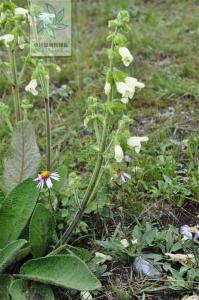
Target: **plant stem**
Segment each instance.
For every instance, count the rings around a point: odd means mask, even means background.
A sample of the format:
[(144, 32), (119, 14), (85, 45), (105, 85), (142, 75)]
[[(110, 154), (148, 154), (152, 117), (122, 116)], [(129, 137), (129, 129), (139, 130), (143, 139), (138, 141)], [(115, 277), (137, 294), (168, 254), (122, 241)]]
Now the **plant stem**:
[(14, 50), (13, 49), (10, 53), (10, 58), (12, 71), (13, 81), (12, 91), (13, 95), (15, 110), (16, 122), (20, 121), (21, 119), (21, 106), (19, 92), (19, 87), (17, 73), (16, 58), (16, 54)]
[(50, 111), (50, 104), (49, 97), (47, 97), (46, 99), (45, 97), (45, 101), (46, 117), (46, 127), (47, 143), (47, 170), (50, 171), (51, 167), (51, 128)]
[[(101, 167), (103, 162), (103, 156), (105, 148), (107, 135), (108, 121), (108, 114), (107, 114), (105, 119), (101, 144), (95, 168), (93, 173), (88, 187), (80, 207), (75, 216), (72, 222), (68, 228), (67, 228), (62, 237), (62, 242), (68, 242), (73, 232), (74, 232), (78, 225), (84, 213), (84, 211), (89, 200), (92, 194), (99, 176)], [(56, 248), (61, 245), (59, 240), (57, 244), (56, 243)]]
[(8, 117), (7, 116), (5, 120), (11, 132), (13, 132), (13, 127)]
[[(99, 179), (101, 176), (101, 168), (103, 164), (104, 158), (104, 153), (106, 149), (106, 145), (108, 133), (109, 123), (109, 111), (106, 111), (104, 121), (101, 140), (96, 164), (92, 175), (88, 186), (83, 199), (79, 208), (72, 222), (63, 234), (61, 239), (56, 243), (55, 249), (59, 247), (63, 242), (68, 242), (70, 239), (73, 233), (76, 229), (83, 215), (87, 205), (91, 199), (93, 199), (97, 189), (97, 187), (100, 181)], [(111, 90), (106, 101), (111, 102), (113, 98), (113, 87), (111, 87)], [(112, 73), (113, 69), (113, 63), (111, 59), (110, 61), (110, 70)], [(112, 42), (111, 49), (113, 50), (114, 46), (114, 42)], [(115, 34), (117, 33), (117, 29), (116, 28)]]

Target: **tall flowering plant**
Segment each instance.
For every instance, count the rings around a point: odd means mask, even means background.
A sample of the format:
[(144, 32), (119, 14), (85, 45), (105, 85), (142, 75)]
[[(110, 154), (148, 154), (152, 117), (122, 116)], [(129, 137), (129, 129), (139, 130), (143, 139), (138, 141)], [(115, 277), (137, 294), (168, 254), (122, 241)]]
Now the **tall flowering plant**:
[[(141, 82), (127, 74), (126, 69), (124, 71), (122, 65), (126, 68), (133, 62), (133, 57), (130, 51), (127, 47), (127, 39), (125, 34), (128, 30), (128, 24), (130, 20), (129, 15), (127, 11), (121, 11), (118, 15), (116, 19), (109, 22), (109, 26), (110, 32), (108, 37), (108, 41), (111, 45), (107, 51), (109, 62), (109, 66), (105, 69), (106, 77), (104, 88), (104, 92), (106, 96), (105, 102), (95, 97), (88, 97), (88, 108), (86, 117), (84, 123), (85, 127), (92, 127), (95, 133), (97, 147), (97, 155), (95, 167), (92, 174), (86, 191), (79, 208), (73, 220), (62, 236), (62, 239), (57, 243), (56, 247), (60, 247), (61, 243), (67, 242), (75, 231), (83, 215), (88, 204), (94, 199), (98, 189), (102, 175), (106, 167), (111, 164), (113, 157), (116, 161), (118, 166), (117, 170), (121, 184), (131, 179), (131, 174), (126, 173), (118, 164), (122, 164), (127, 157), (124, 152), (129, 148), (136, 153), (140, 152), (142, 142), (147, 142), (149, 137), (131, 137), (128, 128), (129, 122), (131, 121), (125, 113), (128, 102), (133, 100), (136, 88), (140, 89), (144, 88), (144, 83)], [(113, 131), (112, 128), (118, 128)]]
[[(12, 135), (12, 139), (10, 151), (11, 155), (6, 157), (4, 164), (5, 168), (1, 185), (4, 192), (0, 213), (0, 272), (6, 277), (6, 281), (0, 277), (0, 292), (4, 283), (7, 298), (11, 295), (13, 299), (24, 298), (35, 291), (43, 299), (54, 298), (51, 284), (61, 288), (75, 289), (79, 291), (87, 291), (100, 288), (100, 282), (90, 271), (83, 261), (69, 250), (69, 254), (57, 255), (68, 247), (67, 243), (75, 232), (84, 214), (88, 204), (94, 200), (105, 169), (111, 169), (112, 165), (117, 167), (117, 173), (120, 185), (131, 179), (132, 175), (123, 170), (124, 162), (128, 162), (130, 158), (127, 154), (132, 150), (136, 156), (141, 150), (142, 143), (147, 142), (149, 137), (131, 137), (128, 128), (131, 121), (125, 113), (128, 102), (133, 100), (136, 89), (142, 89), (144, 84), (128, 74), (125, 69), (133, 63), (133, 56), (127, 46), (127, 40), (124, 34), (128, 31), (129, 15), (127, 11), (121, 11), (115, 20), (109, 22), (110, 32), (108, 38), (111, 47), (107, 51), (109, 63), (105, 71), (104, 93), (106, 101), (93, 96), (88, 98), (87, 114), (84, 123), (85, 127), (93, 128), (94, 136), (94, 148), (96, 152), (96, 162), (83, 198), (79, 203), (79, 207), (71, 223), (63, 232), (60, 239), (56, 236), (56, 212), (53, 205), (50, 192), (55, 182), (60, 180), (60, 175), (52, 169), (51, 123), (50, 112), (50, 70), (60, 71), (59, 66), (39, 59), (33, 59), (28, 55), (19, 63), (17, 56), (18, 51), (23, 51), (26, 46), (27, 38), (25, 28), (30, 17), (28, 10), (16, 6), (10, 1), (5, 1), (0, 6), (1, 13), (0, 22), (3, 33), (0, 37), (0, 42), (3, 49), (7, 51), (8, 61), (1, 60), (1, 69), (8, 83), (12, 88), (13, 107), (15, 112), (15, 123), (10, 118), (10, 110), (4, 98), (0, 103), (0, 112)], [(36, 176), (40, 163), (40, 153), (37, 145), (35, 132), (29, 118), (35, 96), (43, 100), (45, 108), (46, 140), (46, 169)], [(25, 260), (25, 264), (21, 264), (20, 270), (6, 267)], [(49, 204), (46, 204), (43, 200), (47, 193), (40, 193), (44, 188), (48, 193)], [(29, 74), (32, 69), (31, 76), (27, 79), (25, 74)], [(13, 270), (14, 274), (8, 274), (8, 270)], [(24, 232), (29, 232), (28, 237)]]

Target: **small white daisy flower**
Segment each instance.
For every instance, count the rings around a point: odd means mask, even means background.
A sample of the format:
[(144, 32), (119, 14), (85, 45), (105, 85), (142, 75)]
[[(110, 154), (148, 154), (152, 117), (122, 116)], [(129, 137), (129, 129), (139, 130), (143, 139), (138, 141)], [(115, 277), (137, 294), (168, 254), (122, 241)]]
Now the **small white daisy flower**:
[(111, 90), (111, 84), (108, 82), (106, 82), (104, 87), (104, 91), (106, 95), (110, 95), (109, 94)]
[(53, 185), (52, 180), (54, 180), (59, 181), (60, 179), (60, 175), (56, 172), (52, 172), (52, 173), (49, 171), (43, 171), (42, 173), (38, 174), (38, 177), (33, 180), (38, 182), (37, 188), (38, 187), (39, 189), (43, 189), (45, 185), (46, 185), (48, 189), (51, 189)]
[(20, 15), (24, 16), (28, 15), (28, 10), (21, 7), (17, 7), (15, 10), (15, 15)]
[(185, 240), (190, 239), (198, 240), (199, 238), (199, 229), (195, 226), (191, 227), (187, 225), (183, 225), (182, 227), (181, 225), (180, 231), (183, 236), (184, 241)]
[(121, 162), (123, 160), (124, 156), (123, 150), (121, 146), (119, 145), (115, 145), (115, 158), (117, 162)]
[(125, 66), (129, 66), (132, 62), (133, 61), (133, 57), (128, 49), (129, 48), (124, 47), (120, 47), (119, 49), (119, 53)]
[(131, 241), (132, 245), (136, 245), (138, 242), (138, 240), (136, 239), (132, 240)]
[(35, 96), (39, 95), (38, 94), (38, 91), (36, 90), (37, 86), (37, 80), (35, 79), (31, 80), (30, 82), (25, 88), (26, 91), (29, 92)]
[(146, 136), (142, 136), (144, 137), (130, 137), (127, 141), (128, 146), (129, 146), (135, 149), (136, 153), (139, 153), (141, 149), (141, 144), (142, 142), (146, 142), (148, 141), (148, 137)]
[(12, 42), (14, 39), (14, 35), (10, 34), (5, 34), (7, 35), (0, 36), (0, 41), (3, 41), (6, 47), (8, 47), (10, 42)]
[(132, 177), (131, 176), (129, 173), (125, 172), (120, 168), (118, 168), (117, 167), (116, 172), (118, 175), (120, 179), (119, 183), (122, 185), (123, 184), (128, 180), (131, 180)]

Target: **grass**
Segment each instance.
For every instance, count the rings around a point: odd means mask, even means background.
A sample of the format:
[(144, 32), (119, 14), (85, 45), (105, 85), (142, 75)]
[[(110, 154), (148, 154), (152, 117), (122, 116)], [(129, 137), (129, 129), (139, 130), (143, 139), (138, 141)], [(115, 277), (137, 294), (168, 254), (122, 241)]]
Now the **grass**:
[[(119, 224), (121, 231), (128, 235), (130, 228), (129, 224), (135, 224), (135, 220), (148, 220), (164, 227), (172, 223), (179, 226), (187, 222), (193, 226), (197, 221), (199, 189), (198, 184), (199, 175), (198, 170), (198, 151), (199, 133), (198, 125), (199, 71), (198, 45), (199, 31), (199, 4), (197, 0), (188, 1), (184, 0), (168, 1), (94, 0), (74, 0), (73, 5), (73, 40), (72, 57), (58, 60), (63, 69), (58, 76), (53, 78), (52, 112), (53, 148), (56, 153), (54, 158), (57, 165), (67, 164), (69, 172), (77, 172), (79, 176), (84, 176), (84, 172), (91, 169), (94, 162), (88, 166), (86, 162), (88, 157), (92, 158), (92, 152), (86, 153), (84, 146), (86, 142), (84, 138), (90, 133), (83, 130), (83, 118), (86, 111), (86, 100), (88, 96), (95, 95), (104, 98), (103, 91), (104, 81), (101, 76), (107, 63), (106, 48), (107, 24), (108, 20), (114, 18), (118, 11), (122, 9), (128, 9), (131, 15), (131, 28), (129, 32), (129, 48), (133, 54), (135, 59), (130, 73), (140, 80), (145, 82), (146, 88), (138, 92), (133, 102), (128, 104), (129, 116), (134, 119), (130, 127), (133, 135), (148, 135), (150, 140), (139, 159), (134, 157), (133, 166), (138, 165), (143, 171), (134, 177), (132, 183), (128, 183), (122, 189), (108, 184), (102, 194), (97, 196), (96, 201), (102, 202), (104, 196), (106, 205), (91, 221), (87, 218), (83, 220), (90, 225), (91, 229), (87, 231), (82, 222), (82, 230), (86, 231), (84, 240), (94, 252), (96, 246), (90, 246), (91, 240), (96, 238), (100, 239), (113, 235)], [(111, 270), (116, 269), (115, 275), (122, 267), (125, 274), (120, 278), (122, 282), (117, 282), (117, 276), (110, 282), (105, 282), (102, 297), (97, 299), (132, 299), (133, 287), (137, 298), (141, 299), (138, 289), (145, 286), (144, 282), (135, 282), (132, 288), (131, 268), (118, 266), (110, 266)], [(40, 149), (44, 152), (45, 142), (45, 130), (43, 124), (44, 105), (38, 99), (34, 104), (35, 109), (32, 115), (32, 119), (38, 119), (35, 125), (39, 138)], [(7, 146), (6, 129), (2, 127), (0, 134), (2, 141), (0, 152), (4, 153)], [(72, 191), (67, 190), (62, 201), (66, 206), (68, 197), (72, 197)], [(76, 207), (72, 207), (68, 214), (66, 209), (61, 211), (62, 216), (69, 217), (69, 213), (74, 213)], [(130, 283), (124, 286), (124, 278)], [(160, 299), (150, 295), (148, 299)], [(66, 85), (66, 90), (61, 89), (61, 85)], [(6, 86), (6, 82), (1, 82), (0, 86)], [(86, 185), (87, 178), (80, 190)], [(59, 229), (64, 225), (60, 222)], [(54, 89), (59, 87), (59, 93)], [(59, 156), (60, 150), (64, 155)]]

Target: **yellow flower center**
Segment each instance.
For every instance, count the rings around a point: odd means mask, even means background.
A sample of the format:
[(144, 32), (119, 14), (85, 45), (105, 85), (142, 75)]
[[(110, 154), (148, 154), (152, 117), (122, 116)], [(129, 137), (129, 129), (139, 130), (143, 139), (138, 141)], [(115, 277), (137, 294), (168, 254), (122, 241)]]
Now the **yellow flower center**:
[(48, 179), (51, 173), (48, 171), (43, 171), (40, 175), (42, 179)]
[(197, 233), (198, 231), (197, 227), (193, 226), (192, 228), (191, 226), (191, 232), (193, 233)]

